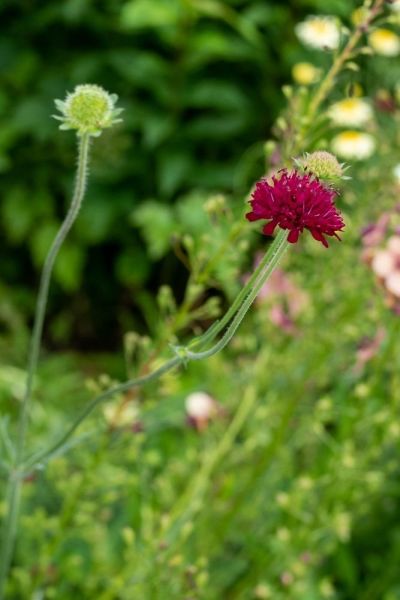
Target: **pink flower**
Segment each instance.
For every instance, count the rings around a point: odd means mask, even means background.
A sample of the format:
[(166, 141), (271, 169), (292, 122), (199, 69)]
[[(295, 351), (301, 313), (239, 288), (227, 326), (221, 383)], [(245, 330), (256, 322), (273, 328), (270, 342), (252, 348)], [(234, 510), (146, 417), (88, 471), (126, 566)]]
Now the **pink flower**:
[[(308, 301), (308, 297), (305, 292), (296, 285), (289, 276), (281, 268), (275, 269), (261, 289), (257, 298), (257, 304), (262, 305), (266, 303), (269, 305), (269, 315), (272, 323), (290, 335), (294, 335), (297, 333), (296, 322), (296, 318), (303, 312), (307, 305)], [(255, 266), (259, 265), (261, 255), (257, 255), (255, 261)], [(244, 282), (248, 280), (249, 276), (245, 275)]]
[(353, 370), (357, 373), (361, 373), (365, 365), (377, 355), (386, 336), (385, 328), (379, 327), (374, 337), (372, 338), (365, 338), (361, 341), (357, 350), (356, 359), (357, 357), (356, 363)]
[(249, 221), (264, 220), (270, 221), (263, 227), (263, 234), (272, 235), (276, 227), (289, 230), (288, 241), (295, 244), (304, 229), (308, 229), (314, 238), (325, 246), (329, 247), (324, 235), (338, 237), (336, 232), (341, 231), (344, 227), (343, 219), (333, 203), (337, 192), (331, 188), (324, 185), (317, 179), (307, 174), (303, 175), (295, 171), (289, 172), (285, 169), (272, 177), (272, 184), (266, 179), (261, 180), (257, 183), (250, 202), (252, 209), (246, 216)]
[(380, 217), (376, 223), (373, 223), (366, 226), (361, 233), (362, 237), (362, 242), (364, 247), (373, 247), (380, 244), (384, 240), (390, 221), (391, 216), (389, 212), (384, 212)]
[(397, 234), (392, 236), (388, 239), (384, 248), (377, 249), (372, 247), (367, 249), (369, 256), (365, 257), (367, 262), (376, 276), (379, 283), (385, 290), (385, 297), (386, 303), (396, 314), (400, 314), (400, 235)]

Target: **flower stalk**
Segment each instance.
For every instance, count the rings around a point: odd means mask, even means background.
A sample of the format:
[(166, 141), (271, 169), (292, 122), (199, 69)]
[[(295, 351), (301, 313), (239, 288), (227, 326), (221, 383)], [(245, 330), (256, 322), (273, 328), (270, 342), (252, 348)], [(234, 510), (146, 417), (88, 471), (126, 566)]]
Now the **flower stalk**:
[[(28, 475), (31, 471), (47, 462), (53, 457), (63, 452), (71, 437), (82, 423), (98, 406), (115, 396), (156, 380), (166, 373), (183, 364), (208, 358), (222, 350), (232, 338), (259, 292), (285, 253), (289, 245), (286, 239), (287, 235), (284, 230), (280, 230), (263, 259), (222, 320), (213, 325), (201, 338), (196, 339), (192, 345), (176, 347), (174, 351), (176, 355), (151, 373), (122, 383), (111, 388), (92, 399), (83, 409), (63, 435), (53, 444), (48, 448), (30, 457), (24, 464), (24, 476)], [(230, 324), (219, 341), (206, 351), (192, 351), (193, 345), (202, 345), (213, 340), (226, 326), (230, 321)]]
[(51, 246), (45, 261), (40, 282), (28, 361), (26, 387), (20, 410), (14, 460), (9, 475), (6, 496), (6, 514), (3, 522), (0, 559), (0, 600), (4, 597), (4, 589), (7, 575), (9, 571), (16, 536), (23, 478), (23, 464), (30, 409), (34, 380), (37, 369), (45, 315), (51, 278), (55, 261), (61, 247), (76, 219), (83, 201), (87, 180), (90, 138), (90, 134), (84, 134), (79, 139), (78, 164), (75, 189), (70, 207), (64, 220)]

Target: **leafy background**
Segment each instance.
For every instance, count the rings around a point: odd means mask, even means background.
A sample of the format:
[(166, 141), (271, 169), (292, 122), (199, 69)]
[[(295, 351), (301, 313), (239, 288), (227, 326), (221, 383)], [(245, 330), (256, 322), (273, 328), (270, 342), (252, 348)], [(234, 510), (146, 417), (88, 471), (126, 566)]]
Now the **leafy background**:
[[(376, 113), (377, 154), (370, 160), (353, 166), (340, 201), (347, 225), (344, 242), (326, 251), (307, 237), (285, 260), (284, 269), (307, 300), (290, 333), (274, 326), (269, 303), (257, 302), (228, 350), (112, 403), (113, 420), (104, 406), (80, 429), (69, 452), (58, 457), (25, 481), (21, 533), (8, 589), (9, 599), (83, 599), (290, 600), (396, 600), (400, 598), (399, 375), (399, 317), (389, 311), (369, 269), (361, 260), (363, 228), (396, 205), (398, 190), (389, 174), (399, 155), (399, 111)], [(125, 123), (101, 136), (94, 145), (90, 186), (81, 215), (57, 262), (34, 405), (29, 447), (35, 451), (63, 431), (90, 393), (156, 362), (169, 353), (168, 342), (201, 330), (236, 293), (265, 240), (242, 220), (247, 189), (265, 170), (265, 144), (274, 120), (286, 105), (282, 85), (290, 82), (292, 64), (304, 59), (326, 68), (330, 57), (301, 48), (293, 33), (295, 23), (309, 13), (336, 13), (348, 26), (350, 13), (359, 3), (346, 0), (262, 1), (164, 0), (32, 2), (4, 0), (1, 5), (0, 76), (1, 259), (0, 264), (0, 389), (1, 427), (12, 426), (23, 391), (25, 360), (38, 277), (48, 245), (66, 209), (73, 180), (75, 145), (73, 135), (60, 132), (51, 117), (54, 98), (61, 98), (78, 83), (93, 81), (119, 94)], [(360, 72), (349, 71), (339, 81), (332, 98), (343, 98), (352, 83), (360, 83), (371, 98), (382, 89), (393, 93), (400, 67), (393, 59), (363, 57)], [(184, 398), (198, 390), (208, 391), (218, 403), (218, 414), (203, 430), (188, 426)], [(124, 427), (119, 420), (129, 399), (135, 414)], [(394, 212), (392, 230), (400, 224)]]
[(351, 3), (345, 1), (321, 2), (233, 0), (225, 3), (212, 0), (135, 0), (130, 2), (71, 0), (58, 3), (44, 1), (34, 6), (31, 1), (6, 2), (1, 3), (2, 34), (0, 40), (0, 168), (2, 180), (0, 233), (2, 242), (0, 281), (16, 312), (26, 320), (32, 317), (35, 287), (46, 250), (65, 211), (71, 192), (75, 154), (73, 134), (60, 133), (50, 116), (54, 110), (53, 98), (61, 98), (79, 82), (96, 82), (120, 96), (120, 105), (125, 108), (124, 125), (103, 135), (94, 145), (90, 187), (82, 214), (57, 263), (46, 340), (57, 347), (112, 348), (127, 329), (140, 326), (142, 290), (154, 291), (162, 282), (185, 281), (185, 273), (171, 253), (171, 240), (176, 218), (172, 206), (189, 191), (245, 193), (256, 176), (263, 172), (263, 144), (282, 105), (281, 85), (289, 80), (291, 65), (306, 54), (294, 39), (293, 23), (309, 10), (348, 14)]

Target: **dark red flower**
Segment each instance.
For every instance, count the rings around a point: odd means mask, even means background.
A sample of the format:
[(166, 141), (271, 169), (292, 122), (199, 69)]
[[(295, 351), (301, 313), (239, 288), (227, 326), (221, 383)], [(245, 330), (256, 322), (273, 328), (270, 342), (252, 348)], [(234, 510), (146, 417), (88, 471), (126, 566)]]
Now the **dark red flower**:
[(314, 238), (325, 246), (329, 247), (324, 235), (338, 237), (336, 232), (341, 231), (344, 227), (343, 219), (333, 203), (337, 194), (335, 190), (322, 184), (319, 180), (307, 174), (301, 174), (295, 171), (282, 170), (271, 178), (271, 183), (266, 179), (262, 179), (257, 183), (250, 202), (252, 209), (246, 216), (249, 221), (264, 220), (270, 221), (263, 227), (263, 234), (272, 235), (276, 227), (289, 230), (288, 241), (295, 244), (304, 229), (308, 229)]

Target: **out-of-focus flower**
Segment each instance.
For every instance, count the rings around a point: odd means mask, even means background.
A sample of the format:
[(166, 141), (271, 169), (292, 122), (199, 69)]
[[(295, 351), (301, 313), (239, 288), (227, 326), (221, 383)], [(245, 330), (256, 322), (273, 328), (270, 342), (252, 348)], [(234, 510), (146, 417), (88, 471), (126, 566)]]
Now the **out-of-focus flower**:
[(363, 160), (369, 158), (374, 153), (376, 145), (375, 138), (370, 134), (353, 130), (347, 130), (336, 135), (332, 140), (331, 145), (334, 152), (344, 158), (354, 160)]
[(216, 401), (208, 394), (202, 391), (194, 392), (188, 395), (185, 401), (185, 407), (187, 416), (190, 424), (198, 430), (201, 431), (207, 426), (209, 422), (217, 413), (218, 409)]
[(77, 130), (78, 135), (88, 134), (92, 136), (99, 136), (104, 128), (108, 128), (122, 120), (117, 118), (123, 110), (115, 107), (118, 97), (105, 91), (101, 86), (89, 84), (84, 84), (76, 87), (73, 93), (69, 93), (64, 101), (59, 100), (55, 100), (56, 107), (60, 111), (61, 115), (53, 115), (55, 119), (61, 121), (60, 129), (73, 129)]
[(391, 216), (389, 212), (384, 212), (379, 218), (377, 222), (368, 225), (363, 229), (362, 234), (362, 242), (364, 247), (368, 248), (372, 248), (377, 246), (382, 243), (385, 238), (390, 220)]
[(371, 120), (373, 116), (373, 112), (370, 105), (365, 99), (352, 97), (344, 99), (333, 104), (328, 111), (328, 115), (333, 123), (338, 126), (348, 126), (359, 127), (364, 125)]
[(253, 593), (256, 600), (269, 600), (273, 598), (273, 593), (269, 585), (264, 583), (259, 583), (255, 588)]
[(386, 276), (385, 283), (386, 289), (398, 299), (400, 298), (400, 270), (395, 270), (397, 271), (393, 271)]
[(394, 257), (392, 253), (387, 250), (379, 250), (374, 256), (372, 260), (371, 267), (374, 272), (378, 277), (383, 278), (387, 277), (391, 273), (395, 267), (396, 262)]
[(386, 295), (386, 304), (397, 313), (400, 314), (400, 235), (393, 235), (388, 240), (383, 248), (375, 249), (370, 249), (367, 256), (364, 256), (364, 260), (370, 265), (372, 270), (376, 276), (380, 285), (383, 287)]
[(134, 402), (124, 401), (116, 401), (105, 404), (103, 408), (103, 415), (108, 425), (112, 428), (134, 427), (138, 420), (139, 412), (137, 407)]
[(288, 571), (284, 571), (280, 576), (280, 579), (283, 586), (288, 587), (294, 582), (294, 577), (292, 573)]
[(354, 366), (354, 372), (358, 373), (362, 372), (365, 365), (376, 356), (386, 336), (386, 330), (380, 326), (373, 337), (364, 338), (360, 343), (357, 350), (356, 357), (356, 363)]
[(292, 69), (292, 75), (295, 82), (301, 85), (310, 85), (317, 82), (321, 76), (321, 69), (316, 68), (312, 63), (306, 62), (299, 62), (294, 65)]
[(305, 153), (302, 158), (293, 159), (295, 164), (307, 173), (330, 184), (337, 184), (342, 179), (349, 179), (343, 174), (346, 170), (344, 163), (340, 163), (334, 155), (326, 151), (321, 150), (310, 153)]
[[(277, 267), (272, 273), (259, 292), (256, 302), (259, 306), (269, 306), (269, 317), (272, 323), (286, 333), (293, 336), (297, 333), (296, 320), (308, 305), (308, 295), (292, 281), (292, 279), (281, 269)], [(261, 259), (261, 254), (256, 257), (254, 267), (258, 265)], [(245, 276), (245, 282), (250, 276)]]
[(269, 312), (269, 316), (272, 323), (283, 331), (289, 334), (294, 334), (296, 330), (294, 323), (285, 311), (283, 306), (276, 304), (271, 307)]
[(387, 246), (388, 249), (395, 257), (398, 262), (400, 259), (400, 236), (398, 235), (393, 235), (388, 239)]
[(400, 163), (396, 165), (395, 166), (393, 169), (393, 173), (396, 183), (400, 185)]
[(397, 56), (400, 52), (400, 39), (398, 35), (392, 31), (388, 29), (384, 28), (378, 28), (371, 32), (368, 38), (369, 44), (374, 51), (378, 54), (389, 57), (393, 56)]
[(391, 113), (395, 112), (396, 108), (396, 99), (388, 90), (384, 89), (379, 89), (376, 93), (374, 98), (374, 102), (376, 109), (382, 112), (387, 113)]
[(306, 20), (297, 24), (295, 28), (296, 34), (301, 42), (307, 46), (323, 50), (334, 50), (338, 48), (340, 43), (340, 29), (337, 18), (330, 16), (309, 16)]
[(391, 10), (392, 10), (395, 12), (400, 12), (400, 0), (392, 0), (392, 1), (389, 6), (390, 6)]
[(285, 230), (289, 230), (288, 239), (289, 243), (296, 243), (303, 230), (307, 229), (317, 241), (328, 247), (328, 243), (324, 236), (333, 236), (339, 239), (337, 233), (344, 228), (344, 222), (334, 203), (337, 192), (331, 188), (324, 185), (312, 176), (307, 174), (303, 175), (295, 171), (282, 170), (270, 179), (271, 183), (265, 178), (257, 182), (250, 201), (252, 209), (246, 216), (249, 221), (264, 220), (270, 221), (262, 229), (264, 235), (272, 235), (277, 226)]

